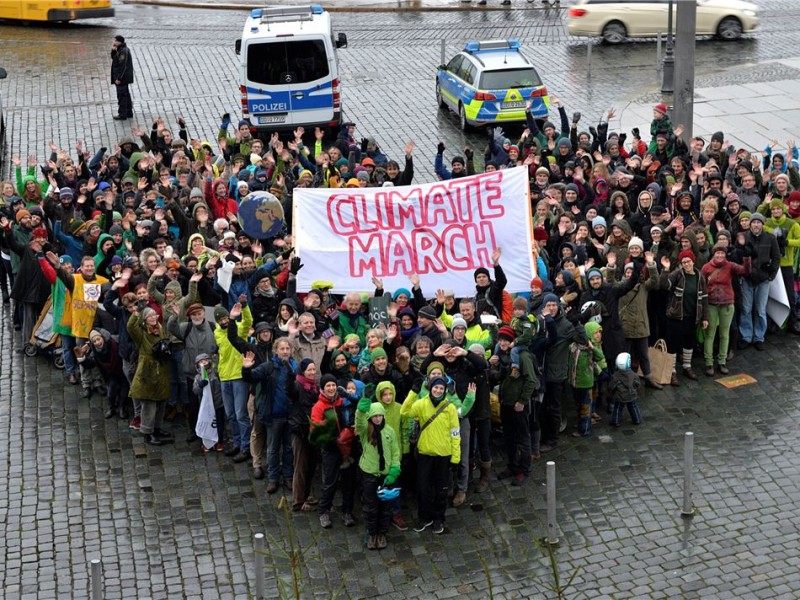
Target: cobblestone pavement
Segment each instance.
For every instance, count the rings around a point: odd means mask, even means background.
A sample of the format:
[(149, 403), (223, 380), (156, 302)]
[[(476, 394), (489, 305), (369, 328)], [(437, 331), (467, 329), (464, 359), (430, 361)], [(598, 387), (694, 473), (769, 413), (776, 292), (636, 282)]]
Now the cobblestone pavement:
[[(730, 365), (757, 378), (758, 384), (728, 390), (709, 379), (650, 394), (643, 400), (644, 425), (612, 430), (602, 423), (589, 440), (565, 439), (553, 454), (559, 477), (559, 524), (563, 540), (555, 555), (563, 579), (577, 571), (571, 595), (595, 598), (800, 598), (800, 470), (795, 459), (798, 437), (798, 338), (768, 336), (767, 352), (744, 351)], [(80, 400), (46, 358), (25, 359), (5, 308), (0, 323), (0, 419), (5, 458), (0, 464), (0, 548), (3, 598), (86, 598), (89, 559), (103, 559), (106, 598), (246, 598), (253, 593), (253, 533), (264, 532), (271, 538), (267, 577), (271, 597), (277, 596), (276, 577), (287, 578), (289, 570), (279, 551), (287, 536), (277, 496), (266, 496), (264, 483), (251, 480), (249, 467), (184, 444), (181, 425), (173, 426), (179, 443), (159, 450), (148, 447), (120, 421), (104, 419), (100, 399)], [(10, 73), (2, 88), (10, 127), (9, 144), (21, 154), (44, 154), (48, 138), (64, 146), (81, 137), (91, 148), (126, 133), (110, 119), (114, 105), (108, 80), (108, 51), (115, 32), (127, 36), (137, 61), (134, 106), (144, 125), (155, 115), (184, 115), (196, 135), (212, 138), (217, 116), (237, 106), (233, 43), (242, 18), (235, 13), (194, 12), (121, 6), (115, 22), (47, 28), (0, 26), (0, 60)], [(542, 11), (536, 18), (518, 13), (335, 15), (336, 30), (347, 30), (351, 47), (341, 53), (347, 113), (366, 133), (375, 133), (390, 154), (398, 157), (407, 138), (418, 140), (418, 180), (429, 179), (436, 137), (443, 137), (453, 151), (478, 137), (462, 137), (453, 116), (435, 111), (432, 84), (442, 36), (452, 52), (468, 37), (518, 36), (532, 51), (550, 88), (593, 120), (608, 104), (655, 90), (655, 44), (644, 42), (617, 48), (594, 47), (591, 81), (586, 74), (584, 45), (565, 36), (562, 11)], [(448, 532), (442, 536), (391, 531), (388, 551), (366, 555), (360, 528), (346, 530), (337, 519), (333, 529), (320, 534), (315, 514), (291, 516), (292, 529), (303, 546), (311, 545), (304, 597), (328, 598), (341, 584), (346, 598), (488, 598), (485, 560), (496, 598), (540, 598), (552, 580), (540, 540), (545, 534), (544, 464), (536, 463), (531, 481), (520, 490), (495, 481), (489, 494), (469, 494), (467, 504), (448, 513)], [(795, 2), (779, 0), (764, 5), (764, 30), (756, 37), (738, 44), (698, 42), (698, 87), (793, 78), (793, 67), (764, 61), (785, 56), (799, 38), (791, 23), (800, 11)], [(689, 429), (696, 433), (696, 516), (687, 522), (680, 517), (682, 436)]]

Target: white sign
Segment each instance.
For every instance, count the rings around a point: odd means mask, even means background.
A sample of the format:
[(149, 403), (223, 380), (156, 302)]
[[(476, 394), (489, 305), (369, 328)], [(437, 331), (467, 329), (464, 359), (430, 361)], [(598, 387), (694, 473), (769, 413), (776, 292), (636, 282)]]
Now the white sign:
[(216, 419), (216, 414), (211, 389), (210, 383), (203, 388), (202, 395), (195, 432), (198, 437), (202, 438), (202, 443), (206, 449), (212, 448), (219, 440)]
[(500, 264), (508, 280), (505, 290), (512, 292), (530, 291), (530, 281), (535, 272), (532, 253), (532, 230), (527, 169), (522, 167), (433, 183), (399, 187), (332, 189), (322, 188), (294, 190), (293, 219), (295, 251), (305, 265), (298, 275), (297, 288), (301, 291), (310, 290), (313, 280), (332, 280), (336, 293), (374, 290), (371, 277), (381, 278), (387, 291), (409, 286), (408, 275), (419, 275), (422, 289), (430, 296), (439, 288), (452, 289), (457, 297), (475, 295), (474, 270), (480, 267), (492, 268), (492, 253), (498, 247), (503, 249)]

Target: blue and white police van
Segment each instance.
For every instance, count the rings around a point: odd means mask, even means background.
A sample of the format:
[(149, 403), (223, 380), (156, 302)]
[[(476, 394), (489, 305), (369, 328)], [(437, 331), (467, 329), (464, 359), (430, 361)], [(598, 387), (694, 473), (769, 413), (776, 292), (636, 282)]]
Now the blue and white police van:
[(319, 5), (262, 8), (252, 10), (244, 26), (242, 38), (236, 41), (236, 51), (241, 59), (240, 79), (241, 105), (244, 118), (249, 118), (252, 126), (261, 131), (287, 131), (301, 126), (305, 128), (322, 127), (337, 131), (342, 121), (341, 84), (336, 55), (337, 48), (346, 47), (348, 38), (341, 33), (334, 40), (329, 14)]

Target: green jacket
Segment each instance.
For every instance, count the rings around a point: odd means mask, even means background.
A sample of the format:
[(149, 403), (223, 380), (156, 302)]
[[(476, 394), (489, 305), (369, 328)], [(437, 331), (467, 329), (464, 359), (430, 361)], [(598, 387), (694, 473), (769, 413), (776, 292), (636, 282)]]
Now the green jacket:
[[(780, 228), (782, 232), (782, 237), (786, 239), (786, 246), (784, 247), (780, 262), (780, 267), (793, 266), (795, 261), (796, 248), (800, 247), (800, 225), (784, 213), (778, 220), (771, 217), (767, 218), (763, 228), (774, 235), (776, 229)], [(779, 246), (781, 241), (778, 236)]]
[(520, 375), (517, 377), (506, 376), (500, 383), (498, 396), (502, 405), (510, 406), (518, 402), (524, 405), (529, 405), (536, 390), (539, 386), (539, 382), (535, 372), (532, 356), (531, 352), (521, 352), (519, 357), (520, 361)]
[[(605, 358), (600, 344), (592, 340), (593, 334), (602, 327), (597, 322), (589, 322), (584, 327), (589, 343), (574, 343), (570, 345), (569, 364), (569, 381), (573, 388), (580, 389), (591, 389), (594, 385), (595, 372), (599, 372), (605, 365)], [(591, 344), (597, 344), (594, 348)]]
[(359, 462), (359, 466), (363, 472), (373, 475), (387, 475), (392, 467), (399, 471), (401, 457), (400, 448), (396, 431), (389, 425), (388, 420), (384, 416), (384, 427), (380, 430), (384, 462), (384, 468), (380, 470), (380, 457), (377, 446), (370, 441), (368, 433), (368, 419), (375, 415), (384, 413), (383, 405), (379, 403), (372, 403), (368, 412), (364, 412), (360, 409), (356, 411), (355, 420), (355, 430), (361, 441), (362, 453)]
[(355, 319), (355, 323), (352, 323), (346, 311), (342, 310), (339, 315), (338, 320), (334, 328), (341, 341), (349, 334), (355, 334), (359, 336), (360, 346), (366, 348), (366, 335), (370, 328), (369, 324), (361, 314)]
[(162, 363), (155, 359), (152, 350), (153, 346), (162, 339), (169, 338), (163, 326), (159, 325), (159, 334), (150, 333), (138, 315), (134, 314), (128, 320), (127, 329), (131, 339), (138, 349), (139, 355), (137, 366), (130, 390), (131, 397), (155, 401), (165, 401), (169, 399), (170, 393), (169, 368), (168, 363)]
[(396, 391), (394, 385), (388, 381), (383, 381), (377, 384), (375, 391), (375, 398), (379, 403), (383, 390), (388, 389), (392, 390), (392, 400), (390, 404), (382, 403), (385, 413), (385, 417), (387, 424), (397, 433), (402, 453), (407, 453), (411, 450), (409, 441), (412, 423), (410, 420), (401, 417), (401, 405), (396, 402)]
[[(420, 454), (429, 456), (450, 457), (451, 464), (459, 464), (461, 453), (460, 424), (456, 406), (451, 403), (435, 418), (421, 434), (417, 446)], [(434, 406), (429, 396), (420, 398), (412, 391), (402, 406), (401, 416), (419, 421), (421, 427), (439, 408)]]
[[(479, 321), (466, 329), (465, 337), (468, 346), (474, 343), (479, 343), (487, 350), (492, 350), (494, 345), (491, 331), (482, 327)], [(443, 306), (440, 318), (450, 331), (452, 329), (453, 316), (447, 313)]]
[[(214, 336), (217, 343), (219, 360), (218, 368), (219, 378), (221, 382), (237, 380), (242, 378), (242, 354), (234, 348), (228, 338), (227, 330), (219, 326), (214, 329)], [(238, 326), (239, 337), (246, 339), (253, 322), (252, 315), (249, 306), (242, 307), (241, 321), (237, 324), (233, 321), (229, 321), (228, 327)]]

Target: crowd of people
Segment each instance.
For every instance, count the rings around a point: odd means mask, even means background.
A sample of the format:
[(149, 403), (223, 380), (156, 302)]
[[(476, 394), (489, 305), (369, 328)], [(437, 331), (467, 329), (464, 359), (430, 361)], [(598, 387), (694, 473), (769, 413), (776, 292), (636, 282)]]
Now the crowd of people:
[[(563, 442), (563, 415), (574, 406), (574, 437), (588, 437), (603, 420), (620, 427), (626, 408), (634, 425), (644, 420), (638, 400), (641, 387), (663, 388), (650, 371), (649, 346), (662, 337), (676, 358), (670, 385), (697, 379), (694, 354), (699, 347), (706, 376), (727, 372), (734, 348), (763, 350), (766, 334), (784, 324), (768, 323), (766, 308), (771, 280), (782, 277), (790, 309), (785, 331), (798, 333), (795, 287), (800, 241), (800, 180), (793, 141), (785, 155), (775, 152), (775, 140), (759, 153), (730, 147), (721, 132), (686, 143), (661, 104), (655, 106), (648, 141), (635, 128), (629, 136), (608, 131), (613, 109), (585, 132), (554, 96), (561, 126), (531, 119), (517, 142), (490, 127), (482, 160), (471, 147), (446, 161), (442, 142), (433, 161), (441, 179), (518, 166), (529, 169), (537, 273), (524, 293), (508, 294), (500, 247), (474, 274), (475, 294), (461, 298), (411, 273), (408, 287), (387, 291), (377, 277), (374, 292), (337, 294), (337, 275), (298, 292), (297, 275), (304, 265), (291, 246), (291, 196), (295, 188), (405, 185), (414, 181), (413, 142), (400, 162), (387, 157), (373, 136), (358, 140), (353, 123), (346, 123), (331, 144), (318, 128), (311, 137), (300, 127), (288, 142), (275, 135), (260, 140), (249, 122), (241, 120), (230, 136), (230, 118), (224, 117), (215, 144), (193, 138), (180, 118), (177, 135), (159, 118), (148, 133), (134, 125), (131, 138), (91, 151), (77, 141), (74, 154), (51, 143), (48, 159), (12, 157), (16, 181), (3, 181), (0, 191), (0, 289), (5, 303), (13, 301), (13, 325), (28, 344), (47, 302), (61, 343), (66, 381), (81, 388), (83, 398), (104, 397), (105, 418), (119, 417), (156, 447), (176, 441), (164, 423), (185, 419), (188, 443), (250, 465), (271, 495), (284, 487), (295, 511), (318, 513), (320, 526), (329, 529), (336, 491), (341, 491), (341, 517), (345, 527), (356, 524), (355, 501), (359, 490), (369, 549), (386, 548), (388, 528), (407, 529), (398, 493), (416, 494), (417, 531), (443, 532), (447, 503), (457, 506), (501, 480), (523, 487), (536, 460)], [(285, 228), (266, 240), (248, 236), (236, 217), (241, 199), (258, 190), (271, 192), (284, 206)], [(219, 442), (199, 445), (196, 427), (202, 396), (212, 397)], [(373, 327), (366, 312), (369, 296), (391, 295), (390, 324)], [(492, 428), (501, 429), (505, 464), (493, 473)]]

